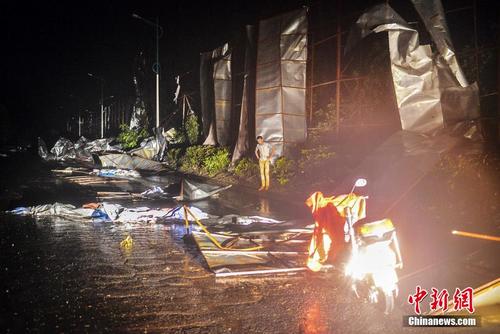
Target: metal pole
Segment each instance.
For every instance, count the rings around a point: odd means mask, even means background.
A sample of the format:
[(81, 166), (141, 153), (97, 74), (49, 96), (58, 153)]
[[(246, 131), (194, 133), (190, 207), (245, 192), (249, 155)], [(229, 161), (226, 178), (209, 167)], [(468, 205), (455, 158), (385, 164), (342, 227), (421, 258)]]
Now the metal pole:
[(78, 136), (81, 137), (81, 124), (82, 124), (81, 120), (81, 116), (79, 113), (78, 118)]
[(479, 82), (479, 52), (478, 48), (477, 27), (477, 4), (476, 0), (473, 0), (473, 13), (474, 33), (474, 53), (475, 57), (476, 77), (476, 81)]
[(314, 68), (315, 62), (314, 64), (315, 52), (315, 46), (313, 42), (312, 41), (312, 33), (311, 36), (311, 54), (310, 73), (311, 73), (310, 77), (309, 98), (309, 126), (312, 127), (313, 115), (313, 102), (314, 86), (313, 88), (314, 82)]
[(103, 108), (104, 98), (103, 91), (104, 89), (103, 80), (100, 80), (101, 86), (101, 97), (100, 101), (101, 115), (101, 138), (104, 138), (104, 106)]
[(500, 242), (500, 237), (489, 235), (484, 234), (476, 233), (461, 231), (453, 230), (452, 233), (453, 235), (457, 235), (467, 237), (480, 239), (492, 241)]
[(160, 123), (159, 119), (160, 97), (159, 93), (160, 91), (159, 84), (160, 86), (160, 73), (159, 52), (159, 40), (160, 36), (159, 25), (159, 20), (157, 16), (156, 21), (156, 127), (158, 128)]
[(339, 135), (340, 125), (340, 89), (341, 81), (340, 83), (341, 71), (341, 31), (340, 16), (341, 18), (340, 11), (340, 0), (337, 0), (337, 43), (336, 48), (337, 46), (336, 73), (336, 81), (337, 79), (336, 88), (336, 134)]

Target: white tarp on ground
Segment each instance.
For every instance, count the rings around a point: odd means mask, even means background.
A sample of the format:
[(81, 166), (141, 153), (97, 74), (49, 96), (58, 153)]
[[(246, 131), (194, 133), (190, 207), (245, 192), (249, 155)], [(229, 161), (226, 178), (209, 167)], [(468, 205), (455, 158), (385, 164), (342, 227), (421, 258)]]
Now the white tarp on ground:
[[(109, 221), (117, 223), (153, 223), (172, 220), (175, 221), (184, 220), (184, 211), (183, 207), (154, 209), (147, 207), (141, 207), (127, 208), (118, 204), (103, 202), (98, 204), (97, 208), (78, 208), (73, 205), (59, 203), (57, 202), (53, 204), (47, 204), (30, 207), (19, 207), (7, 212), (13, 214), (25, 216), (33, 216), (39, 218), (64, 218), (69, 220), (86, 221), (98, 220), (101, 221)], [(199, 219), (215, 218), (195, 207), (191, 207), (187, 208)], [(193, 221), (192, 217), (188, 215), (188, 221)]]
[(184, 201), (195, 201), (205, 199), (217, 194), (231, 187), (231, 185), (227, 186), (221, 186), (198, 182), (191, 180), (183, 179), (181, 186), (181, 193), (177, 200)]

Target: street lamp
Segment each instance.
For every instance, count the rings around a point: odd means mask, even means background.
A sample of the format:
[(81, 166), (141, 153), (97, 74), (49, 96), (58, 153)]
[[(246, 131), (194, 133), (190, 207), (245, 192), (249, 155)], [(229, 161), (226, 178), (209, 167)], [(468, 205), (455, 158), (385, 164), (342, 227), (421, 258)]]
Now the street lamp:
[(101, 138), (104, 138), (104, 95), (103, 97), (104, 91), (104, 82), (105, 82), (104, 78), (97, 76), (91, 73), (87, 73), (89, 77), (91, 77), (100, 81), (100, 92), (101, 90), (100, 98), (101, 118)]
[(80, 139), (81, 135), (81, 127), (83, 123), (83, 119), (80, 113), (78, 115), (78, 136)]
[(151, 26), (155, 27), (156, 51), (156, 61), (153, 65), (153, 72), (156, 73), (156, 127), (158, 128), (160, 123), (159, 120), (159, 112), (160, 98), (159, 94), (160, 74), (159, 49), (159, 40), (163, 34), (163, 28), (159, 24), (158, 16), (156, 19), (156, 23), (142, 17), (134, 13), (132, 15), (133, 18), (141, 20), (147, 24)]

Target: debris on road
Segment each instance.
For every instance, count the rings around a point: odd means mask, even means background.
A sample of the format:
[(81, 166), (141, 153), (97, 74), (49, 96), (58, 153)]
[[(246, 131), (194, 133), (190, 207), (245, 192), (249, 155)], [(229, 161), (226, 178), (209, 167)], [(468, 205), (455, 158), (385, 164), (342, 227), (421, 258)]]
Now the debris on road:
[[(185, 216), (181, 206), (173, 208), (164, 208), (154, 209), (147, 207), (139, 207), (127, 208), (117, 204), (104, 202), (100, 203), (88, 203), (79, 208), (70, 204), (63, 204), (57, 202), (53, 204), (47, 204), (30, 207), (18, 207), (6, 213), (23, 216), (32, 216), (38, 218), (62, 218), (74, 221), (83, 221), (123, 223), (147, 223), (176, 222), (184, 220)], [(190, 207), (190, 210), (196, 214), (199, 219), (215, 218), (215, 216), (210, 215), (195, 207)]]

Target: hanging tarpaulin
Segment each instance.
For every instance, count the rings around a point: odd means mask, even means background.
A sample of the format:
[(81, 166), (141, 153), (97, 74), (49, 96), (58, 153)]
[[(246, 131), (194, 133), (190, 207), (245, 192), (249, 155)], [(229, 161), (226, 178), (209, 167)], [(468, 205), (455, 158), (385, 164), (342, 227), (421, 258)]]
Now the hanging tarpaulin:
[(442, 128), (444, 124), (442, 107), (440, 101), (441, 97), (437, 72), (432, 59), (432, 51), (429, 45), (419, 46), (418, 32), (409, 28), (389, 24), (377, 27), (374, 32), (388, 31), (389, 44), (391, 63), (391, 69), (396, 97), (399, 110), (402, 129), (425, 133)]
[(215, 119), (214, 91), (213, 73), (212, 60), (212, 52), (205, 52), (200, 54), (200, 98), (203, 129), (203, 134), (206, 139), (205, 140), (204, 145), (216, 145), (215, 128)]
[(420, 45), (418, 32), (410, 27), (390, 6), (384, 3), (373, 7), (360, 17), (351, 31), (346, 48), (346, 52), (363, 38), (372, 33), (388, 32), (389, 51), (394, 88), (399, 111), (402, 129), (422, 133), (429, 133), (444, 127), (445, 120), (447, 124), (476, 117), (478, 109), (477, 89), (472, 86), (462, 88), (448, 65), (442, 61), (435, 62), (430, 45)]
[(214, 63), (213, 68), (214, 86), (215, 108), (216, 129), (217, 141), (220, 145), (226, 146), (230, 145), (231, 106), (232, 89), (231, 74), (231, 52), (227, 43), (222, 47), (214, 50), (213, 55)]
[(256, 31), (255, 26), (246, 25), (245, 51), (243, 89), (241, 101), (241, 105), (239, 108), (240, 115), (239, 120), (239, 126), (236, 144), (232, 156), (232, 163), (234, 163), (243, 157), (248, 153), (253, 142), (255, 133), (255, 77), (256, 55)]
[(441, 90), (441, 103), (446, 124), (454, 123), (479, 117), (479, 92), (477, 83), (469, 84), (458, 62), (447, 24), (441, 0), (412, 0), (415, 7), (432, 38), (440, 56), (437, 60), (440, 90)]
[(440, 55), (450, 68), (455, 78), (462, 87), (468, 86), (468, 82), (459, 65), (456, 57), (455, 52), (446, 21), (444, 12), (441, 0), (411, 0), (415, 8), (419, 14), (431, 36), (437, 48)]
[(257, 50), (256, 97), (256, 134), (262, 136), (275, 147), (278, 155), (282, 155), (289, 145), (305, 141), (307, 134), (305, 98), (307, 50), (307, 9), (301, 9), (259, 22), (259, 36)]
[(212, 51), (201, 54), (200, 77), (201, 102), (202, 110), (205, 139), (204, 145), (214, 145), (218, 144), (228, 146), (230, 142), (231, 108), (232, 85), (231, 78), (231, 51), (227, 42), (225, 45)]

